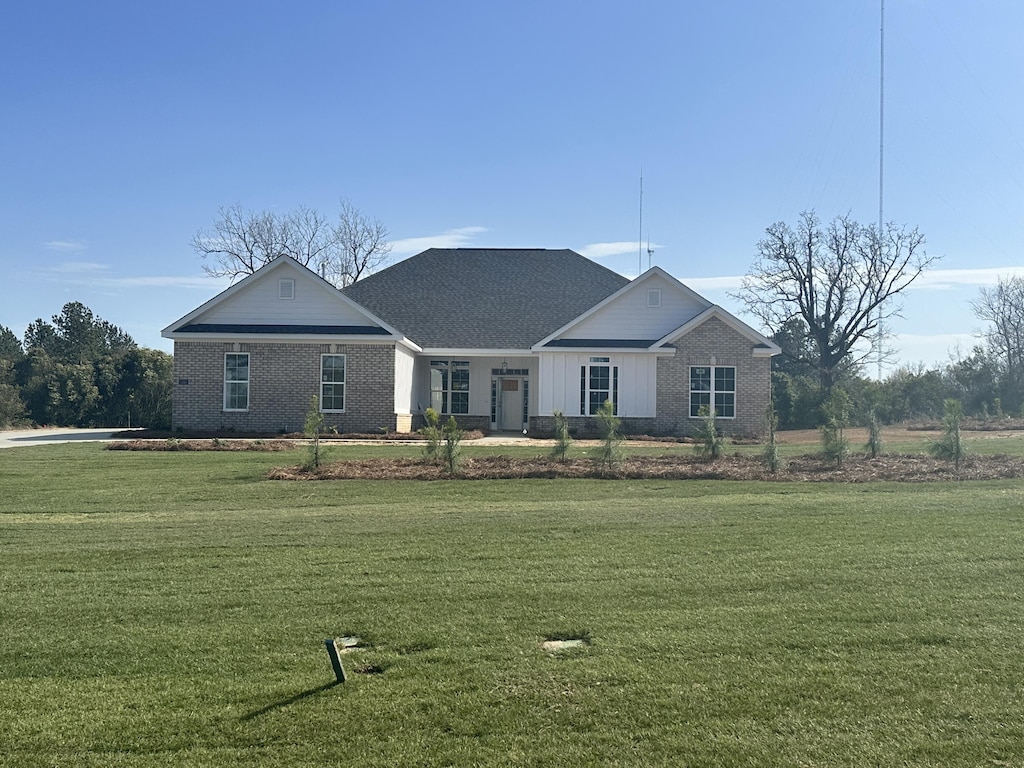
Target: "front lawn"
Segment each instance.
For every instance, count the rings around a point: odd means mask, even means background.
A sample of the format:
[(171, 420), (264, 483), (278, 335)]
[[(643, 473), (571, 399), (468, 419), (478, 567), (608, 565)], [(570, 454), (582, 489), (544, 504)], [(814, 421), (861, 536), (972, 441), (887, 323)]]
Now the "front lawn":
[[(0, 766), (630, 765), (971, 765), (1024, 765), (1023, 547), (1024, 483), (1018, 480), (856, 485), (671, 480), (335, 481), (292, 483), (264, 479), (271, 467), (294, 463), (295, 455), (251, 452), (111, 452), (93, 444), (9, 450), (0, 455), (0, 534)], [(365, 646), (344, 656), (349, 682), (335, 686), (323, 639), (357, 635)], [(544, 640), (586, 636), (591, 643), (557, 653), (541, 648)]]

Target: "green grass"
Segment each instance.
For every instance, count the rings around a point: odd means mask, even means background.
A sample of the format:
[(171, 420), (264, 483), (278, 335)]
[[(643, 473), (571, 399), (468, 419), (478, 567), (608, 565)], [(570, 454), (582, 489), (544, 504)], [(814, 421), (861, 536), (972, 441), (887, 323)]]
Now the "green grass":
[[(644, 481), (360, 482), (288, 483), (263, 480), (267, 467), (301, 461), (300, 453), (119, 453), (79, 444), (0, 452), (0, 766), (649, 765), (697, 766), (1024, 765), (1024, 482), (875, 485)], [(358, 635), (370, 645), (344, 657), (350, 682), (335, 686), (323, 638)], [(554, 656), (539, 649), (541, 640), (587, 633), (592, 644)], [(363, 450), (331, 448), (329, 458)]]

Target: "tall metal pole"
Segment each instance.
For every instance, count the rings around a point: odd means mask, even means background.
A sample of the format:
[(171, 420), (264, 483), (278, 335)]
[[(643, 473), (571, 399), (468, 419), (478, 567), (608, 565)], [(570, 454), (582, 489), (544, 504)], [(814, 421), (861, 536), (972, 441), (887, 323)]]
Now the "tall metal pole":
[[(884, 26), (885, 18), (885, 0), (880, 0), (880, 80), (879, 103), (879, 183), (878, 196), (879, 200), (878, 219), (878, 238), (879, 260), (882, 256), (884, 223), (884, 102), (885, 64)], [(876, 334), (877, 356), (877, 376), (880, 381), (883, 375), (883, 352), (884, 334), (881, 305), (878, 309), (878, 321)]]

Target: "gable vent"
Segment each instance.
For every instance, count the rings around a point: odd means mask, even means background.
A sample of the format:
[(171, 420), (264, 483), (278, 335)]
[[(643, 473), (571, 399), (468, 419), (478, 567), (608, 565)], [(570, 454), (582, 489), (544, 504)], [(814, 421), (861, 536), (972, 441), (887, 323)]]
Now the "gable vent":
[(662, 293), (660, 289), (651, 289), (647, 291), (647, 307), (652, 308), (657, 308), (662, 306)]
[(294, 279), (288, 278), (284, 278), (279, 281), (279, 299), (286, 300), (290, 300), (294, 299), (295, 291), (295, 283)]

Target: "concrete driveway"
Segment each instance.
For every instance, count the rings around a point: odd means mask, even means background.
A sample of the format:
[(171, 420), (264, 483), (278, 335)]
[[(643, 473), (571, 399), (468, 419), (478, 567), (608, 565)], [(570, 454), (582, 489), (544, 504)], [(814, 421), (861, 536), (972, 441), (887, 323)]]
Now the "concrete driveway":
[(0, 431), (0, 449), (27, 446), (77, 442), (87, 442), (106, 441), (111, 440), (113, 435), (126, 430), (120, 429), (62, 428), (46, 428), (39, 429)]

